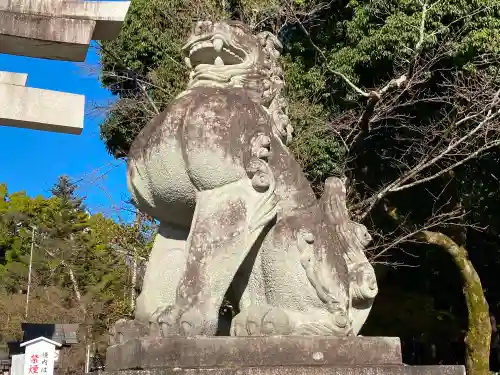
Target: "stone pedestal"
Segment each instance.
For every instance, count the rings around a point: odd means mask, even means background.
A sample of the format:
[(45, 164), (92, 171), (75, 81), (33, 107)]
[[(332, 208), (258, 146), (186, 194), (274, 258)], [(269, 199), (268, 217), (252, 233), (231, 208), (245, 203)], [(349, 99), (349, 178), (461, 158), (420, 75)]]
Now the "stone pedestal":
[(124, 375), (300, 375), (304, 374), (317, 375), (432, 375), (436, 374), (457, 375), (465, 375), (464, 366), (407, 366), (402, 364), (400, 342), (398, 338), (375, 337), (353, 337), (345, 338), (314, 336), (268, 336), (266, 337), (202, 337), (190, 338), (182, 337), (133, 339), (108, 348), (106, 362), (106, 373)]

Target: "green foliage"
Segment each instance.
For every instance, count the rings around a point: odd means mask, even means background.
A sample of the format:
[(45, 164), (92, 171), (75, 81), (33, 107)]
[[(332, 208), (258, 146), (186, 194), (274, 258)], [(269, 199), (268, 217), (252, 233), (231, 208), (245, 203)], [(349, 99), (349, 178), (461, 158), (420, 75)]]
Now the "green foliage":
[[(285, 42), (285, 70), (288, 88), (293, 97), (299, 95), (302, 100), (292, 102), (292, 113), (299, 113), (294, 119), (297, 128), (294, 151), (303, 164), (312, 181), (317, 184), (316, 176), (336, 175), (346, 159), (339, 144), (334, 151), (325, 145), (324, 135), (328, 133), (329, 119), (340, 116), (349, 110), (364, 105), (358, 94), (351, 89), (344, 79), (332, 73), (333, 70), (343, 73), (355, 84), (365, 90), (382, 87), (391, 79), (406, 72), (421, 37), (420, 31), (423, 2), (413, 0), (399, 1), (382, 0), (374, 1), (353, 1), (338, 3), (334, 6), (316, 14), (315, 18), (305, 25), (310, 34), (310, 40), (296, 24), (283, 28), (282, 35)], [(462, 69), (469, 72), (476, 69), (477, 57), (485, 54), (498, 55), (500, 43), (495, 42), (499, 34), (499, 18), (500, 1), (464, 1), (448, 0), (436, 2), (429, 0), (423, 37), (420, 49), (421, 54), (436, 53), (451, 37), (454, 42), (446, 44), (447, 51), (443, 51), (444, 58), (432, 69)], [(322, 115), (317, 122), (309, 116), (308, 108), (319, 108)], [(379, 150), (387, 148), (389, 144), (378, 144)], [(313, 48), (313, 44), (323, 51), (321, 55)], [(308, 132), (301, 132), (302, 128), (315, 129)], [(385, 134), (387, 142), (393, 141)], [(330, 159), (330, 164), (320, 161)], [(318, 131), (318, 126), (323, 127), (324, 131)], [(419, 113), (430, 113), (428, 109)]]
[[(334, 27), (343, 29), (342, 40), (336, 40), (335, 45), (329, 44), (325, 52), (328, 58), (328, 66), (347, 75), (355, 82), (367, 87), (371, 87), (393, 77), (394, 70), (414, 55), (414, 49), (421, 36), (420, 32), (422, 9), (422, 2), (412, 0), (400, 1), (381, 0), (377, 1), (353, 1), (347, 3), (347, 8), (352, 12), (350, 17), (334, 24)], [(500, 44), (494, 42), (498, 36), (500, 21), (498, 15), (500, 4), (499, 0), (479, 1), (466, 1), (449, 0), (445, 1), (429, 1), (427, 7), (425, 29), (422, 40), (422, 52), (437, 49), (444, 39), (454, 36), (453, 48), (447, 52), (457, 65), (462, 66), (474, 60), (478, 55), (488, 53), (495, 54), (499, 52)], [(321, 45), (323, 41), (321, 33), (314, 41)], [(343, 81), (337, 80), (336, 85), (343, 85)]]
[(103, 84), (119, 97), (118, 102), (111, 110), (107, 118), (101, 127), (101, 137), (104, 141), (109, 152), (118, 157), (125, 156), (132, 141), (140, 130), (155, 113), (148, 100), (142, 107), (129, 100), (144, 97), (145, 91), (160, 111), (185, 87), (188, 72), (181, 55), (181, 48), (192, 27), (193, 21), (200, 18), (217, 19), (222, 13), (216, 0), (199, 0), (195, 1), (183, 0), (166, 1), (160, 0), (134, 0), (131, 6), (119, 37), (115, 40), (102, 43), (101, 56), (102, 69), (101, 78)]
[[(52, 189), (53, 196), (48, 198), (40, 197), (31, 198), (23, 192), (9, 193), (5, 184), (0, 184), (0, 307), (14, 296), (23, 296), (6, 311), (8, 324), (0, 328), (0, 338), (11, 339), (17, 334), (18, 324), (24, 312), (24, 302), (27, 285), (30, 249), (34, 231), (32, 283), (31, 312), (29, 317), (31, 321), (53, 321), (75, 323), (82, 323), (98, 340), (115, 320), (131, 314), (131, 289), (137, 289), (131, 282), (131, 270), (127, 255), (116, 251), (117, 246), (141, 257), (147, 257), (150, 249), (153, 229), (147, 221), (140, 227), (129, 224), (119, 224), (99, 214), (90, 216), (84, 209), (83, 200), (75, 194), (76, 186), (64, 175)], [(61, 306), (62, 310), (49, 307), (55, 303)]]

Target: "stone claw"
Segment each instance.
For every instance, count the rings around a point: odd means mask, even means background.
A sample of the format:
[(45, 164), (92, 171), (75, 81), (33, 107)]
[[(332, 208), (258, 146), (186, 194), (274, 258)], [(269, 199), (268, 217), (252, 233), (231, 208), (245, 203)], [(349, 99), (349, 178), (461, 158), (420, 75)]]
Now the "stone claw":
[(200, 334), (203, 329), (204, 318), (197, 308), (192, 308), (185, 310), (177, 305), (169, 305), (157, 309), (150, 320), (150, 335), (157, 337), (164, 337), (181, 335), (186, 336), (194, 336)]
[(266, 313), (262, 320), (261, 332), (265, 335), (289, 335), (292, 331), (292, 325), (289, 317), (287, 313), (281, 308), (273, 307)]
[(153, 315), (150, 320), (151, 334), (158, 334), (163, 337), (171, 336), (179, 334), (178, 319), (180, 314), (180, 310), (178, 306), (174, 305), (170, 305), (158, 308)]
[(247, 316), (248, 314), (248, 310), (243, 310), (238, 314), (234, 317), (231, 323), (230, 334), (232, 336), (247, 336), (248, 334), (246, 327)]
[(180, 332), (183, 336), (195, 336), (202, 333), (201, 332), (203, 329), (203, 325), (204, 321), (203, 316), (197, 308), (191, 308), (182, 314), (179, 320), (179, 324)]
[(259, 306), (253, 305), (239, 313), (233, 320), (231, 328), (231, 336), (253, 336), (276, 335), (286, 335), (291, 333), (292, 329), (288, 315), (283, 309), (266, 305)]
[(129, 340), (136, 339), (148, 336), (148, 325), (136, 320), (119, 319), (113, 326), (110, 330), (109, 335), (109, 345), (118, 345), (123, 344)]
[(162, 337), (162, 334), (160, 326), (157, 322), (149, 322), (149, 337), (153, 338), (157, 338)]

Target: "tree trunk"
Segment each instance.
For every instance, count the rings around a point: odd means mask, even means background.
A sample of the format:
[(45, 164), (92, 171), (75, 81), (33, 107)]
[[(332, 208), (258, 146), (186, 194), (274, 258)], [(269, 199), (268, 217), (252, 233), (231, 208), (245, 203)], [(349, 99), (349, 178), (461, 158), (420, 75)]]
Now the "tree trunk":
[(83, 303), (81, 294), (77, 280), (72, 269), (66, 262), (62, 262), (62, 265), (67, 269), (73, 288), (76, 298), (84, 314), (87, 312), (84, 304)]
[[(87, 310), (83, 301), (82, 302), (82, 297), (78, 283), (77, 279), (71, 267), (68, 263), (63, 260), (59, 259), (60, 263), (66, 270), (70, 279), (76, 299), (85, 317), (86, 317), (87, 311)], [(45, 252), (50, 256), (55, 259), (57, 259), (56, 255), (52, 252), (45, 248)]]
[(137, 251), (134, 245), (134, 250), (132, 262), (132, 269), (130, 295), (130, 309), (133, 313), (134, 312), (136, 295), (135, 290), (137, 282)]
[(466, 339), (466, 365), (467, 373), (471, 375), (489, 375), (489, 362), (491, 331), (491, 326), (489, 318), (489, 309), (483, 291), (480, 279), (474, 267), (468, 258), (468, 251), (463, 247), (458, 245), (449, 237), (439, 232), (423, 231), (417, 236), (422, 240), (429, 244), (437, 245), (446, 251), (452, 258), (455, 264), (459, 269), (463, 283), (463, 291), (468, 311), (468, 329)]
[(136, 215), (134, 227), (135, 231), (135, 241), (133, 247), (133, 252), (131, 276), (130, 299), (130, 308), (133, 313), (135, 309), (136, 291), (137, 281), (137, 277), (138, 259), (137, 246), (139, 246), (139, 241), (141, 232), (142, 218), (140, 211), (136, 209)]

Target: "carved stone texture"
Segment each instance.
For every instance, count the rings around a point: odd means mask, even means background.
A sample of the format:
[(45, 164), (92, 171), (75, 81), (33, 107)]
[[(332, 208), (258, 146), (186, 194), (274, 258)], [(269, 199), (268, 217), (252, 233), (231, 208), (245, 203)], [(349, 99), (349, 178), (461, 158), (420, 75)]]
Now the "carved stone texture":
[(238, 336), (285, 335), (320, 335), (343, 336), (356, 335), (366, 319), (377, 291), (375, 275), (363, 251), (370, 240), (366, 227), (348, 220), (344, 183), (336, 178), (327, 179), (324, 196), (318, 201), (298, 163), (287, 148), (292, 132), (285, 98), (281, 95), (284, 84), (283, 73), (278, 61), (281, 43), (270, 33), (252, 34), (243, 24), (235, 22), (199, 22), (183, 49), (187, 64), (192, 70), (187, 88), (158, 116), (141, 131), (131, 147), (127, 170), (128, 184), (134, 200), (140, 210), (159, 220), (160, 228), (151, 253), (135, 314), (136, 320), (148, 327), (151, 336), (185, 335), (189, 336), (221, 334), (219, 311), (225, 294), (239, 312), (230, 324), (230, 334)]

